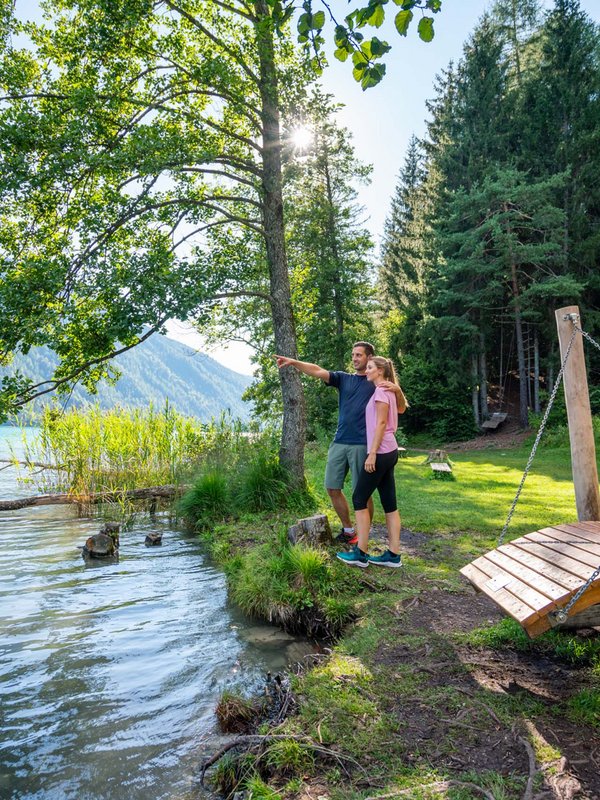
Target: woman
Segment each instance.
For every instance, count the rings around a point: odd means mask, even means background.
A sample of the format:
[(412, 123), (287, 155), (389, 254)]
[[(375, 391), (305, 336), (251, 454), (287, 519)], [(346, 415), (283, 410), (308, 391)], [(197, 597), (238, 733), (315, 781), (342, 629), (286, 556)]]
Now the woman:
[[(354, 491), (352, 499), (355, 512), (358, 543), (351, 552), (337, 553), (337, 558), (350, 566), (367, 567), (369, 563), (387, 567), (397, 568), (402, 566), (400, 554), (400, 537), (401, 523), (396, 501), (394, 469), (398, 459), (398, 447), (394, 436), (398, 423), (398, 413), (403, 413), (408, 405), (401, 389), (399, 406), (394, 392), (385, 391), (381, 385), (386, 380), (398, 385), (392, 360), (375, 356), (369, 359), (366, 369), (366, 379), (375, 385), (375, 391), (366, 408), (366, 419), (368, 455)], [(376, 557), (367, 555), (370, 524), (370, 516), (366, 503), (377, 488), (385, 515), (389, 541), (389, 548), (384, 554)]]

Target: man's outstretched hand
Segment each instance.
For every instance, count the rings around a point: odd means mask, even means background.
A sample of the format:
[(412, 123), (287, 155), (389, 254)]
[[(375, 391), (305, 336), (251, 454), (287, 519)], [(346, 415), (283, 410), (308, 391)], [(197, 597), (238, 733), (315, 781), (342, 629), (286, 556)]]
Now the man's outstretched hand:
[(278, 355), (273, 355), (276, 361), (277, 367), (281, 369), (282, 367), (289, 366), (293, 365), (295, 360), (289, 357)]

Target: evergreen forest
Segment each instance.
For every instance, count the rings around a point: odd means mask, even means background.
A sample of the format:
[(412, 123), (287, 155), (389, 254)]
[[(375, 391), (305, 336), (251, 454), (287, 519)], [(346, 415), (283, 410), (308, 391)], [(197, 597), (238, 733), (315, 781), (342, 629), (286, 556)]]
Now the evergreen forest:
[[(427, 134), (421, 141), (413, 136), (402, 168), (386, 225), (378, 283), (386, 313), (382, 325), (389, 348), (401, 361), (403, 384), (414, 406), (406, 418), (410, 430), (427, 430), (443, 439), (467, 437), (492, 411), (508, 411), (526, 428), (531, 411), (537, 415), (553, 386), (560, 364), (553, 310), (578, 303), (584, 326), (595, 337), (600, 331), (599, 301), (600, 211), (600, 40), (598, 26), (573, 3), (559, 0), (543, 15), (535, 2), (496, 2), (466, 41), (462, 59), (439, 74), (429, 111)], [(590, 347), (587, 353), (592, 374), (600, 368), (597, 349)], [(592, 408), (598, 411), (600, 398), (592, 389)]]

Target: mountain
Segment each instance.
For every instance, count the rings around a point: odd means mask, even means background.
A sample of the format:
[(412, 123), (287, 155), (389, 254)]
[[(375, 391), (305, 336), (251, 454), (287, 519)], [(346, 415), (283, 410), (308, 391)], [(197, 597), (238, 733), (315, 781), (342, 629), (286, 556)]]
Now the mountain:
[[(235, 372), (221, 365), (207, 355), (166, 337), (155, 334), (138, 346), (114, 359), (122, 375), (115, 386), (99, 383), (97, 395), (90, 395), (81, 386), (76, 386), (69, 400), (58, 398), (60, 405), (83, 407), (97, 404), (104, 409), (119, 405), (131, 407), (146, 407), (151, 403), (156, 407), (162, 407), (166, 400), (179, 412), (206, 421), (228, 410), (235, 417), (247, 420), (252, 408), (242, 400), (242, 395), (253, 379)], [(33, 348), (28, 355), (16, 357), (9, 370), (0, 368), (0, 376), (18, 369), (37, 383), (50, 378), (57, 362), (55, 354), (46, 347)], [(35, 402), (34, 411), (39, 411), (43, 400)]]

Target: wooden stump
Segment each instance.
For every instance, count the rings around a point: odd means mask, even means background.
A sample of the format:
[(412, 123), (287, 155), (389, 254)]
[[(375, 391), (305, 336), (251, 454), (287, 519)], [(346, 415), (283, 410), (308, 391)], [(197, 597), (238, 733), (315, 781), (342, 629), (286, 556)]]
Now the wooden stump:
[(324, 544), (330, 544), (332, 540), (332, 535), (328, 519), (325, 515), (316, 515), (311, 517), (300, 519), (296, 524), (291, 526), (288, 530), (288, 540), (293, 544), (304, 544), (313, 547), (318, 547)]

